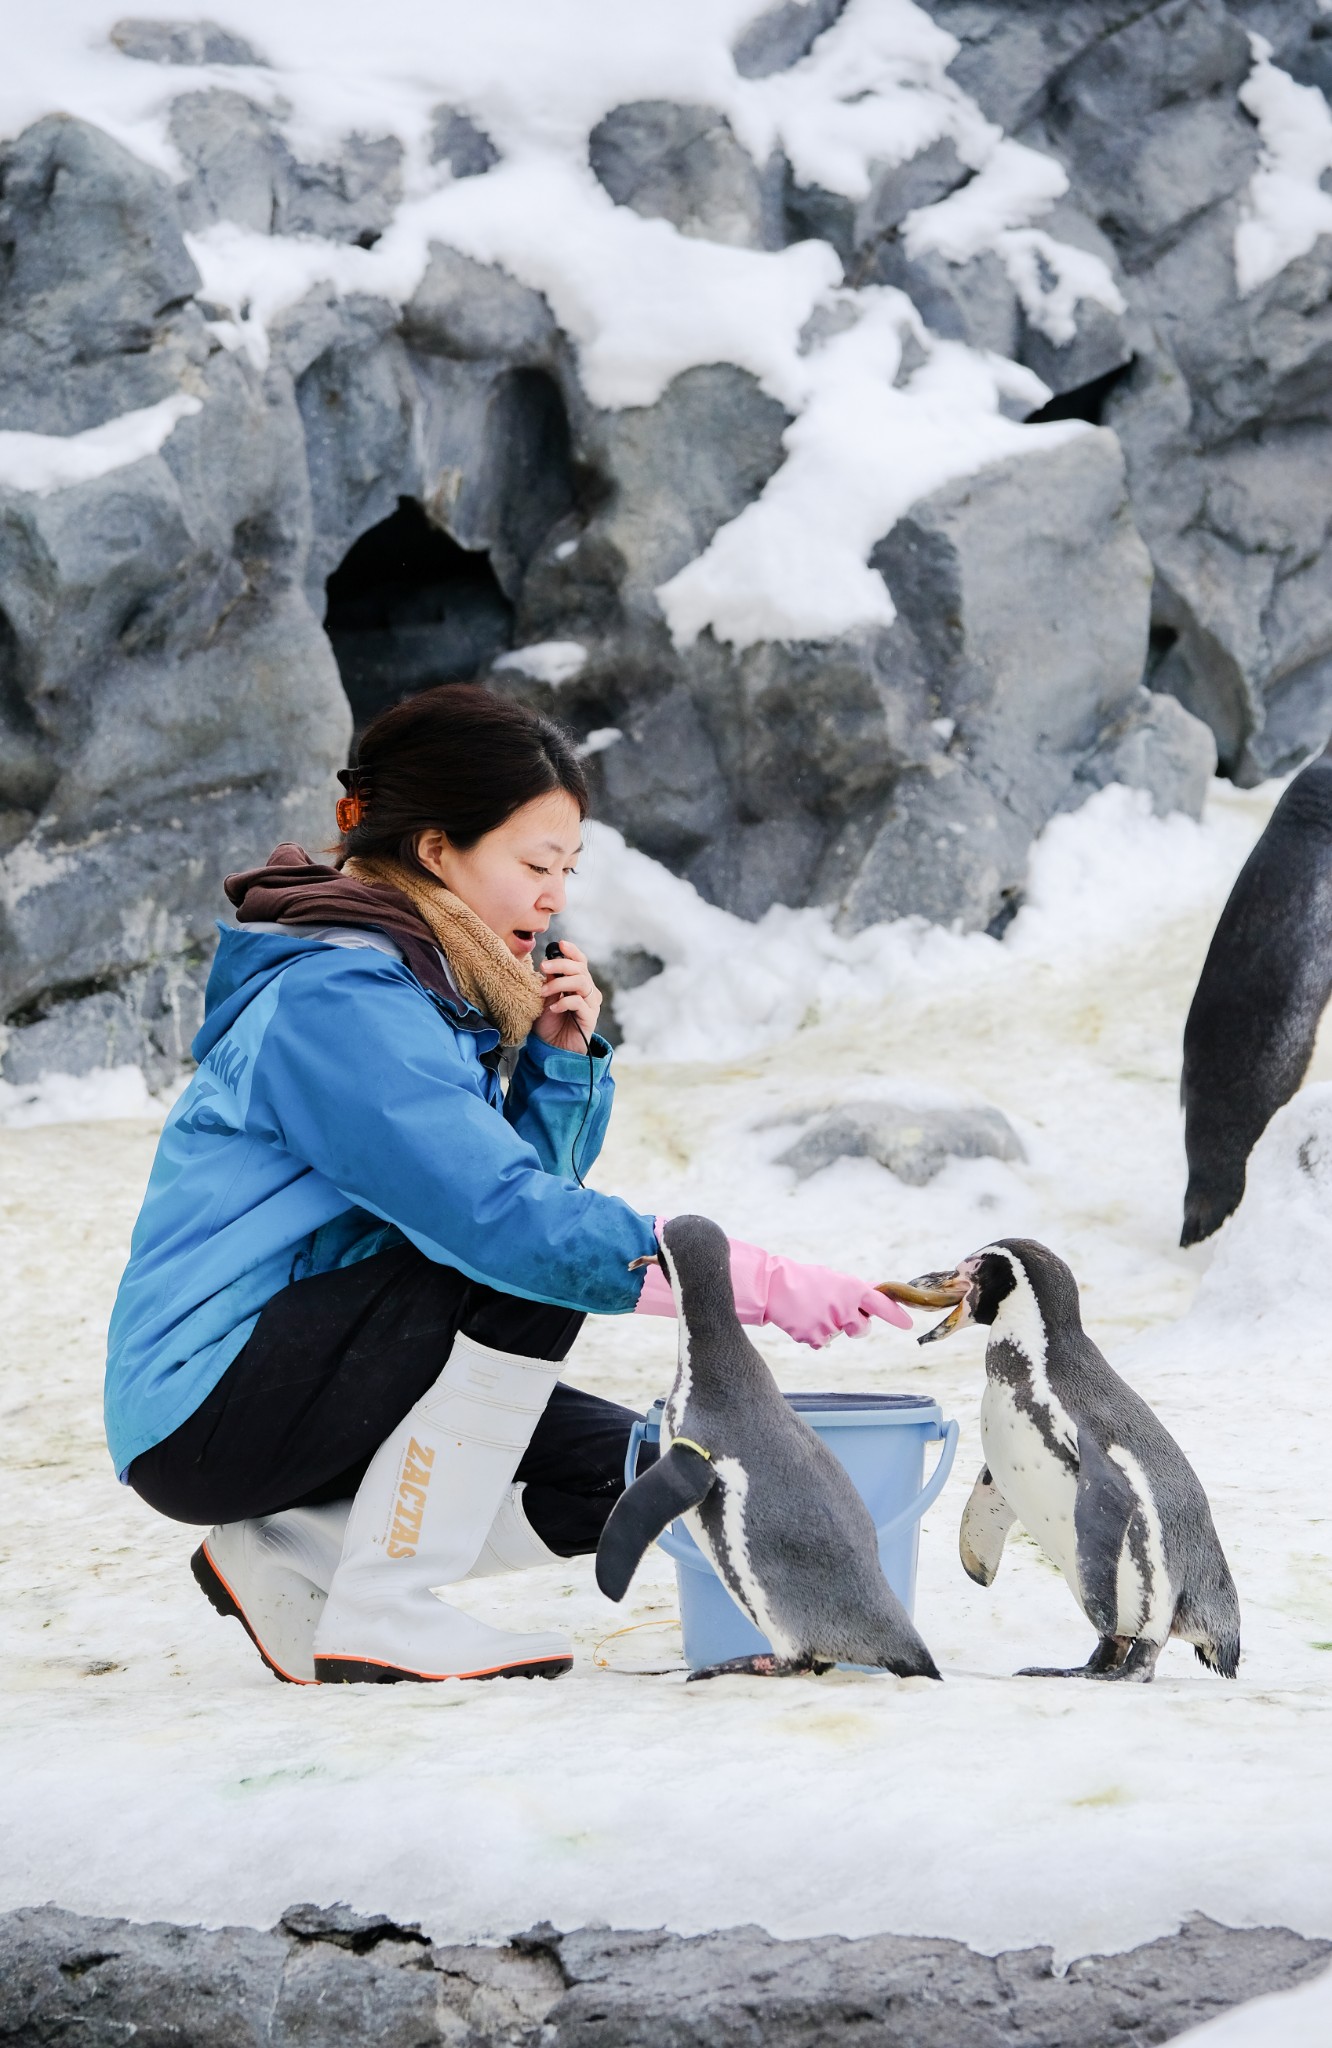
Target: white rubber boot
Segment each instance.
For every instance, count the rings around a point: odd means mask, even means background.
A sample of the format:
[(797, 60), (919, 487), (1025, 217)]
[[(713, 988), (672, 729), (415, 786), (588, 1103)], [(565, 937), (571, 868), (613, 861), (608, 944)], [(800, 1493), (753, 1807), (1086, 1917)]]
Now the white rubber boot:
[(468, 1579), (505, 1575), (552, 1564), (567, 1564), (571, 1561), (552, 1551), (537, 1534), (527, 1517), (523, 1503), (525, 1485), (517, 1483), (510, 1486), (493, 1521), (479, 1556), (467, 1574)]
[(268, 1517), (215, 1526), (191, 1559), (191, 1573), (217, 1612), (239, 1620), (267, 1665), (280, 1680), (296, 1683), (316, 1683), (313, 1654), (315, 1632), (340, 1555), (351, 1502), (342, 1501), (324, 1506), (293, 1509)]
[(520, 1634), (499, 1630), (447, 1605), (432, 1589), (458, 1584), (475, 1566), (558, 1375), (555, 1363), (495, 1351), (459, 1334), (438, 1382), (411, 1410), (376, 1453), (353, 1502), (341, 1559), (316, 1631), (313, 1662), (320, 1682), (385, 1682), (495, 1676), (558, 1676), (572, 1664), (572, 1647), (557, 1633)]

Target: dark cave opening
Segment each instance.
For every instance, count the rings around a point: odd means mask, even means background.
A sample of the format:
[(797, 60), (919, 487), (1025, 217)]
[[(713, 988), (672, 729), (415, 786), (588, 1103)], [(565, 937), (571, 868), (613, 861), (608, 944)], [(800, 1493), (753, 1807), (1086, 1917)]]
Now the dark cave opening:
[(327, 582), (326, 626), (358, 733), (380, 710), (434, 684), (467, 679), (487, 669), (495, 657), (511, 645), (513, 612), (485, 551), (467, 551), (431, 523), (417, 501), (400, 497), (396, 511), (357, 540)]
[(1033, 424), (1075, 419), (1094, 425), (1102, 424), (1105, 405), (1112, 392), (1133, 371), (1133, 359), (1120, 365), (1081, 385), (1052, 397), (1045, 406), (1027, 416), (1026, 424)]

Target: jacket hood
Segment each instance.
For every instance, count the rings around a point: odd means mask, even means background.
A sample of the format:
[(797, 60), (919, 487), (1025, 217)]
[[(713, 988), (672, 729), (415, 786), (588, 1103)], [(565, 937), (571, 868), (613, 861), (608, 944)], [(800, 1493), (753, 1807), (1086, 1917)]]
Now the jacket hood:
[(218, 924), (220, 940), (206, 986), (204, 1019), (190, 1049), (197, 1064), (201, 1062), (259, 993), (294, 960), (308, 955), (322, 942), (282, 932), (236, 929)]

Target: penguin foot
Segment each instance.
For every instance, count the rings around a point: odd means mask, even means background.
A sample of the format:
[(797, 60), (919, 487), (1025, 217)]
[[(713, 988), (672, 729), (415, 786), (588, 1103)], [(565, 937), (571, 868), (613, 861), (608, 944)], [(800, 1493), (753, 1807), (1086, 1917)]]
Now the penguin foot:
[(1143, 1639), (1135, 1639), (1124, 1656), (1114, 1667), (1094, 1671), (1089, 1668), (1087, 1675), (1105, 1681), (1151, 1682), (1162, 1645), (1150, 1643)]
[(1146, 1684), (1151, 1681), (1161, 1646), (1148, 1643), (1142, 1639), (1132, 1640), (1114, 1637), (1102, 1637), (1084, 1666), (1068, 1668), (1025, 1667), (1014, 1675), (1059, 1678), (1084, 1678), (1106, 1682), (1124, 1680)]
[(700, 1681), (724, 1675), (752, 1675), (768, 1677), (781, 1677), (806, 1674), (820, 1675), (834, 1668), (831, 1662), (811, 1657), (800, 1659), (783, 1659), (770, 1651), (728, 1660), (710, 1667), (703, 1667), (690, 1672), (688, 1682)]
[(1015, 1674), (1021, 1676), (1064, 1677), (1103, 1677), (1113, 1675), (1126, 1656), (1130, 1646), (1129, 1639), (1110, 1636), (1101, 1636), (1085, 1666), (1070, 1668), (1027, 1667)]

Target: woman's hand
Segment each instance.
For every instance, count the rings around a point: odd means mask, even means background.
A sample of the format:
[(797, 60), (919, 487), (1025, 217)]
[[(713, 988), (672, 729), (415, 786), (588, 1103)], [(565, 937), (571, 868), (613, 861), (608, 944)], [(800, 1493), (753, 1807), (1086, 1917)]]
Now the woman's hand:
[(538, 970), (545, 980), (545, 1006), (534, 1027), (538, 1036), (558, 1050), (585, 1051), (595, 1031), (603, 999), (588, 970), (586, 956), (571, 940), (560, 940), (562, 951), (560, 958), (543, 959), (538, 962)]

